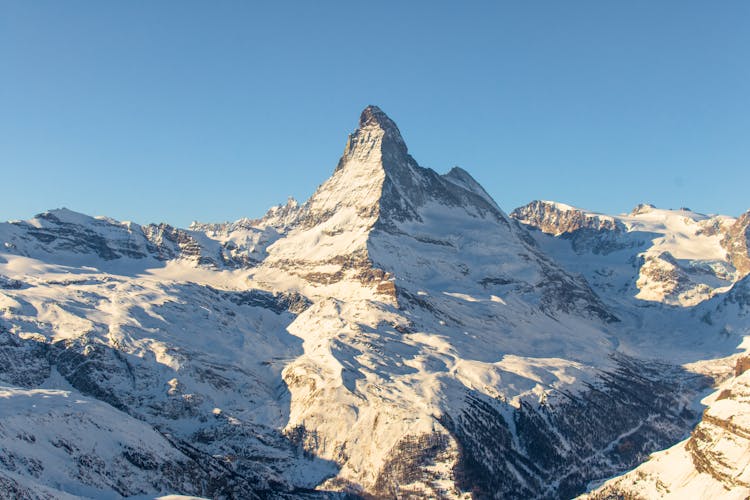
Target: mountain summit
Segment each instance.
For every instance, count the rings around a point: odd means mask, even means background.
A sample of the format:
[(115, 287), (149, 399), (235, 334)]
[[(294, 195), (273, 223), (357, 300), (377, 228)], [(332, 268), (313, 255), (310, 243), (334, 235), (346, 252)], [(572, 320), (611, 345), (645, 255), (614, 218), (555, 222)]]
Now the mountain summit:
[(361, 113), (359, 121), (359, 128), (361, 129), (370, 126), (378, 126), (384, 130), (394, 131), (400, 135), (398, 128), (394, 122), (377, 106), (373, 105), (369, 105)]
[(399, 130), (395, 122), (389, 117), (377, 106), (371, 105), (363, 110), (360, 116), (358, 131), (377, 129), (378, 128), (384, 132), (386, 144), (394, 144), (401, 149), (403, 153), (406, 153), (406, 146)]
[(365, 163), (383, 162), (384, 167), (405, 162), (408, 153), (406, 145), (396, 124), (378, 107), (370, 105), (361, 112), (358, 129), (349, 135), (344, 152), (337, 169), (343, 168), (349, 161), (357, 161)]

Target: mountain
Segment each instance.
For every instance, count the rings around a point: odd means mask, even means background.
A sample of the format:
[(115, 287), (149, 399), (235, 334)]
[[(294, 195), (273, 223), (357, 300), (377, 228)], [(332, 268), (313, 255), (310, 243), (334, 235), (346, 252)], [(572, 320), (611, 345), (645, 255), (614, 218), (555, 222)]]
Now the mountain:
[[(654, 332), (677, 331), (681, 337), (680, 343), (693, 342), (703, 346), (702, 338), (713, 331), (736, 341), (749, 332), (747, 319), (750, 312), (750, 278), (745, 264), (748, 258), (747, 235), (748, 213), (736, 219), (724, 216), (706, 216), (687, 210), (660, 210), (644, 203), (625, 216), (604, 216), (554, 202), (536, 201), (512, 211), (511, 216), (530, 228), (536, 241), (569, 269), (581, 272), (614, 310), (620, 312), (642, 302), (673, 305), (673, 312), (660, 319), (651, 314), (641, 314), (634, 326)], [(645, 463), (628, 473), (605, 482), (584, 497), (594, 499), (625, 498), (746, 498), (750, 490), (748, 459), (750, 455), (750, 427), (746, 424), (749, 361), (745, 353), (724, 357), (705, 348), (702, 359), (685, 365), (689, 370), (707, 375), (715, 380), (714, 390), (700, 401), (704, 407), (700, 421), (687, 438), (667, 450), (652, 455)], [(743, 339), (737, 347), (745, 351), (748, 342)]]
[(615, 475), (634, 469), (654, 452), (679, 444), (701, 420), (701, 401), (717, 383), (731, 385), (731, 370), (748, 329), (746, 282), (747, 220), (643, 207), (629, 216), (606, 216), (551, 202), (534, 202), (507, 215), (468, 173), (458, 167), (442, 175), (414, 161), (396, 124), (376, 106), (366, 107), (332, 174), (304, 204), (291, 199), (259, 218), (226, 223), (193, 223), (188, 229), (121, 222), (60, 209), (0, 225), (0, 394), (12, 410), (0, 411), (0, 490), (5, 496), (121, 498), (178, 494), (222, 498), (410, 498), (570, 498)]
[(619, 287), (621, 292), (634, 293), (637, 299), (674, 305), (691, 306), (725, 291), (737, 280), (748, 273), (745, 265), (748, 257), (747, 234), (750, 217), (747, 213), (737, 220), (724, 216), (707, 216), (693, 212), (688, 209), (664, 210), (645, 204), (639, 205), (628, 215), (612, 216), (597, 214), (554, 202), (536, 201), (512, 211), (511, 216), (528, 227), (539, 230), (543, 235), (535, 235), (539, 244), (586, 276), (588, 281), (600, 289)]
[(718, 390), (703, 400), (707, 407), (699, 423), (688, 438), (666, 450), (653, 454), (647, 462), (624, 475), (607, 481), (585, 497), (592, 499), (619, 498), (746, 498), (750, 489), (750, 426), (748, 422), (750, 388), (747, 356), (737, 360), (734, 375), (719, 386)]
[[(750, 358), (744, 353), (719, 360), (703, 362), (703, 369), (710, 368), (720, 383), (701, 402), (705, 407), (700, 421), (687, 438), (666, 450), (653, 454), (646, 462), (630, 472), (604, 482), (584, 497), (592, 499), (621, 498), (747, 498), (750, 487), (750, 422), (748, 422), (750, 395)], [(750, 314), (750, 277), (745, 277), (735, 284), (725, 296), (707, 301), (699, 307), (703, 320), (711, 323), (713, 315), (730, 312), (729, 317), (734, 318), (734, 323), (723, 327), (727, 332), (738, 327), (747, 332), (747, 319)], [(741, 347), (747, 349), (747, 339)]]

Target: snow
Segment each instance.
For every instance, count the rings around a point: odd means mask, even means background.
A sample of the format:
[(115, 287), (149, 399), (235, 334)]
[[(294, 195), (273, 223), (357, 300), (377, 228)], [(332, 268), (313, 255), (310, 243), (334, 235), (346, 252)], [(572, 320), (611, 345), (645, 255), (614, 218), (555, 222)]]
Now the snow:
[(699, 223), (710, 218), (701, 214), (680, 210), (654, 209), (647, 213), (643, 213), (633, 216), (622, 216), (617, 219), (625, 223), (629, 231), (636, 232), (650, 233), (656, 236), (652, 241), (651, 253), (657, 253), (668, 252), (678, 259), (701, 260), (726, 260), (726, 251), (720, 246), (721, 234), (711, 235), (697, 234), (702, 227)]
[[(609, 480), (596, 487), (596, 492), (623, 491), (649, 498), (715, 498), (745, 499), (750, 493), (750, 436), (747, 417), (748, 413), (750, 371), (722, 383), (713, 394), (705, 400), (708, 405), (703, 421), (699, 425), (700, 432), (666, 450), (653, 454), (648, 461), (634, 470), (623, 475)], [(708, 466), (696, 467), (696, 460), (708, 458)], [(713, 422), (727, 422), (719, 427)]]
[[(86, 397), (77, 392), (47, 389), (25, 389), (0, 385), (0, 447), (6, 459), (21, 464), (33, 471), (37, 470), (43, 474), (43, 482), (59, 492), (54, 494), (55, 498), (83, 497), (113, 499), (121, 497), (112, 491), (106, 475), (119, 468), (128, 469), (137, 485), (138, 479), (147, 484), (147, 474), (140, 472), (122, 457), (121, 450), (126, 446), (160, 456), (161, 460), (186, 461), (185, 457), (175, 451), (163, 437), (147, 425), (120, 412), (108, 405)], [(70, 455), (85, 457), (94, 455), (104, 460), (100, 470), (97, 464), (92, 470), (77, 465)], [(87, 486), (81, 483), (96, 483), (102, 486)], [(74, 481), (74, 477), (82, 478), (82, 482)]]
[(162, 496), (157, 497), (153, 500), (206, 500), (202, 497), (189, 496), (181, 495), (164, 495)]
[[(33, 387), (0, 387), (0, 449), (43, 464), (45, 475), (0, 468), (0, 472), (39, 488), (76, 496), (116, 497), (106, 474), (84, 478), (57, 442), (64, 437), (107, 463), (127, 468), (133, 486), (163, 481), (122, 461), (123, 446), (138, 447), (168, 462), (182, 463), (188, 460), (164, 435), (189, 442), (204, 455), (246, 467), (291, 487), (373, 487), (384, 465), (406, 437), (438, 433), (450, 442), (441, 459), (427, 466), (439, 487), (450, 490), (459, 447), (437, 418), (464, 409), (470, 392), (502, 403), (512, 434), (514, 409), (546, 401), (549, 396), (588, 390), (602, 372), (614, 367), (613, 353), (673, 363), (692, 373), (720, 375), (730, 381), (721, 389), (739, 389), (727, 361), (750, 344), (750, 329), (740, 304), (724, 302), (737, 278), (720, 244), (721, 235), (705, 231), (707, 225), (731, 221), (688, 212), (653, 209), (616, 217), (584, 212), (627, 228), (577, 249), (570, 239), (529, 232), (511, 221), (469, 174), (457, 168), (442, 176), (412, 164), (396, 132), (371, 122), (353, 135), (339, 167), (303, 206), (293, 202), (274, 208), (261, 220), (244, 219), (231, 224), (195, 224), (179, 234), (183, 247), (163, 235), (148, 240), (143, 226), (57, 210), (24, 223), (0, 225), (0, 274), (21, 284), (0, 289), (0, 333), (27, 348), (67, 349), (95, 373), (86, 382), (113, 393), (127, 413), (74, 389), (72, 379), (89, 369), (62, 373), (63, 366), (52, 366)], [(674, 494), (720, 494), (718, 486), (695, 471), (684, 442), (658, 454), (642, 467), (655, 480), (633, 490), (652, 496), (663, 494), (659, 480)], [(744, 400), (720, 397), (716, 392), (707, 414), (745, 429), (750, 427)], [(745, 479), (748, 453), (743, 442), (713, 429), (718, 449)], [(310, 306), (286, 311), (270, 293), (299, 293)], [(134, 492), (135, 498), (183, 498), (175, 494), (201, 492), (166, 488)], [(51, 216), (107, 247), (86, 247), (59, 228)], [(167, 258), (148, 249), (163, 243), (176, 253)], [(427, 482), (411, 485), (427, 497), (437, 495)], [(32, 235), (35, 228), (54, 232), (47, 244)], [(545, 201), (563, 211), (578, 210), (569, 205)], [(15, 436), (33, 433), (36, 445)], [(112, 248), (124, 254), (105, 259)]]
[(578, 211), (588, 216), (605, 217), (625, 228), (625, 233), (603, 229), (595, 236), (577, 243), (569, 238), (560, 238), (538, 233), (532, 235), (543, 249), (570, 270), (584, 275), (600, 294), (621, 296), (626, 291), (638, 300), (688, 307), (696, 305), (728, 290), (732, 283), (740, 277), (732, 265), (722, 244), (723, 232), (711, 230), (717, 227), (727, 228), (735, 219), (724, 216), (708, 216), (684, 210), (668, 210), (652, 208), (637, 213), (610, 217), (554, 202), (544, 202), (561, 210)]
[(166, 495), (155, 496), (153, 495), (136, 495), (127, 497), (127, 500), (211, 500), (208, 498), (189, 495), (168, 494)]

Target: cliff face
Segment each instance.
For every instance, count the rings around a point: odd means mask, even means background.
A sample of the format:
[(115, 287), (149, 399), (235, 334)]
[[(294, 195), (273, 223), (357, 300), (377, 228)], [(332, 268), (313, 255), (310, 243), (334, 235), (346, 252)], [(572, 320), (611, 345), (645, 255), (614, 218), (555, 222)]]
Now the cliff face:
[(626, 227), (613, 217), (589, 212), (556, 202), (536, 200), (522, 207), (517, 208), (511, 212), (511, 217), (526, 225), (531, 226), (554, 236), (571, 233), (585, 229), (599, 231), (625, 231)]
[(722, 240), (722, 246), (727, 250), (730, 260), (740, 274), (747, 275), (750, 271), (750, 210), (741, 215), (735, 222), (726, 232)]

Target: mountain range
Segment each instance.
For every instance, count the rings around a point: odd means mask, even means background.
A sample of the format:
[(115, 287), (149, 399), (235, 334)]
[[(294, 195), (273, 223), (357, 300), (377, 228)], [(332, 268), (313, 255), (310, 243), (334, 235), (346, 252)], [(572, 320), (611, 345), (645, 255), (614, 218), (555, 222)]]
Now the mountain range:
[(172, 494), (212, 498), (620, 498), (747, 497), (750, 493), (750, 344), (750, 211), (737, 217), (698, 214), (686, 208), (665, 210), (644, 204), (621, 216), (604, 215), (550, 201), (534, 201), (507, 214), (467, 172), (457, 167), (441, 175), (412, 159), (396, 124), (375, 105), (365, 108), (332, 174), (304, 204), (291, 200), (260, 217), (228, 223), (194, 223), (185, 230), (165, 224), (142, 225), (58, 209), (0, 226), (0, 496), (11, 498), (151, 498)]

